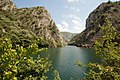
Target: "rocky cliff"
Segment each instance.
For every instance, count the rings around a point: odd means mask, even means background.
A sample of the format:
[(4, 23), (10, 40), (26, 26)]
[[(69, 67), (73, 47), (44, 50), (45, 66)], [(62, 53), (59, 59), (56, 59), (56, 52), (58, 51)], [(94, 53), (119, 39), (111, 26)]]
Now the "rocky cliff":
[(93, 12), (91, 12), (86, 21), (86, 29), (81, 33), (72, 38), (72, 40), (70, 41), (72, 45), (75, 45), (81, 47), (92, 47), (96, 39), (100, 38), (102, 36), (101, 32), (101, 28), (98, 26), (104, 26), (106, 23), (105, 19), (107, 18), (112, 24), (119, 32), (118, 33), (120, 32), (120, 1), (116, 2), (109, 2), (100, 4)]
[(16, 9), (16, 5), (10, 0), (0, 0), (0, 9), (5, 10), (12, 10)]
[(69, 44), (69, 42), (77, 33), (64, 32), (61, 32), (61, 34), (64, 40)]
[[(8, 33), (10, 32), (15, 33), (14, 36), (17, 36), (18, 39), (22, 39), (22, 43), (23, 41), (27, 42), (31, 42), (30, 41), (35, 39), (36, 38), (42, 38), (42, 39), (48, 47), (58, 47), (63, 46), (65, 41), (64, 40), (61, 35), (55, 23), (51, 17), (49, 13), (45, 8), (41, 6), (39, 7), (25, 8), (17, 9), (13, 3), (9, 0), (2, 0), (0, 4), (2, 4), (1, 7), (2, 6), (1, 8), (0, 6), (1, 12), (0, 10), (1, 14), (1, 22), (2, 25), (0, 26), (2, 31)], [(41, 44), (43, 45), (39, 44), (39, 45), (43, 46), (45, 45)], [(4, 26), (6, 25), (7, 25), (5, 29)], [(4, 23), (3, 25), (2, 23), (3, 21)], [(3, 5), (2, 3), (4, 3)], [(4, 21), (3, 19), (4, 17)], [(8, 29), (9, 28), (11, 29)], [(14, 29), (16, 30), (13, 30)]]
[(45, 40), (50, 46), (51, 47), (63, 46), (64, 42), (63, 38), (62, 38), (58, 29), (55, 23), (51, 17), (48, 11), (43, 7), (34, 7), (30, 8), (26, 8), (18, 9), (15, 11), (14, 10), (14, 15), (18, 18), (18, 22), (21, 23), (18, 25), (23, 26), (22, 28), (32, 31), (35, 35), (43, 38), (43, 40)]

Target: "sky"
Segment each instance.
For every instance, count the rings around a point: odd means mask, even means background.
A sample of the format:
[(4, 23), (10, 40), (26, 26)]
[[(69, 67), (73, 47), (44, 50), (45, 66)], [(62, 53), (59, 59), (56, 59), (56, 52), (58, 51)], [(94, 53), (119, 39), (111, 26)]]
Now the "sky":
[[(57, 26), (60, 31), (64, 31), (74, 33), (78, 33), (82, 32), (85, 28), (86, 20), (90, 13), (98, 6), (103, 2), (107, 2), (109, 0), (12, 0), (16, 5), (19, 8), (32, 7), (39, 6), (43, 6), (47, 9), (50, 14), (52, 18), (55, 22)], [(118, 0), (110, 0), (113, 1), (120, 1)]]

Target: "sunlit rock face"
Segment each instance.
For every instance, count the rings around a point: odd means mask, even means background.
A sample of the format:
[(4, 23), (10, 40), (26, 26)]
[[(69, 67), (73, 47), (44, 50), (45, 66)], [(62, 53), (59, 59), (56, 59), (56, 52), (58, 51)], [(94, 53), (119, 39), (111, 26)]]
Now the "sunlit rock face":
[(0, 8), (3, 10), (12, 10), (16, 9), (16, 5), (10, 0), (0, 0)]
[(110, 2), (100, 4), (93, 12), (91, 12), (86, 21), (86, 29), (84, 31), (72, 38), (71, 43), (73, 45), (75, 45), (81, 47), (91, 47), (93, 46), (96, 39), (101, 38), (102, 34), (101, 35), (101, 30), (99, 26), (105, 26), (106, 24), (106, 20), (105, 22), (106, 18), (107, 18), (118, 31), (119, 34), (120, 32), (120, 1), (116, 2), (112, 2), (108, 3)]
[(25, 28), (32, 31), (36, 36), (41, 37), (46, 41), (47, 41), (50, 47), (52, 47), (63, 46), (65, 41), (64, 40), (61, 35), (55, 23), (51, 17), (49, 13), (45, 8), (41, 6), (41, 7), (24, 8), (18, 9), (14, 12), (14, 13), (19, 20), (21, 24), (20, 25), (26, 26), (23, 28)]
[[(36, 38), (38, 37), (39, 39), (39, 37), (43, 39), (44, 41), (48, 46), (49, 47), (59, 47), (64, 46), (65, 42), (60, 33), (54, 21), (51, 17), (49, 12), (44, 8), (46, 7), (41, 6), (37, 7), (25, 8), (19, 8), (21, 9), (16, 8), (15, 4), (10, 0), (0, 0), (0, 8), (3, 16), (1, 18), (1, 22), (2, 24), (4, 18), (4, 23), (5, 23), (4, 25), (0, 26), (2, 30), (6, 31), (7, 32), (11, 32), (10, 30), (12, 30), (12, 32), (13, 33), (19, 37), (17, 38), (22, 37), (23, 40), (25, 37), (25, 41), (27, 38), (30, 39), (26, 41), (30, 41), (29, 40), (31, 41), (33, 38), (37, 37)], [(5, 24), (6, 24), (7, 24), (7, 27), (7, 28), (4, 28), (3, 28)], [(11, 25), (8, 24), (7, 23), (9, 20), (11, 23)], [(17, 34), (19, 34), (23, 36), (18, 36), (19, 35)], [(16, 29), (17, 30), (13, 30), (12, 29)], [(10, 29), (6, 29), (9, 28), (10, 28)]]
[(69, 43), (69, 42), (77, 33), (64, 32), (60, 32), (62, 36), (66, 42), (68, 45)]

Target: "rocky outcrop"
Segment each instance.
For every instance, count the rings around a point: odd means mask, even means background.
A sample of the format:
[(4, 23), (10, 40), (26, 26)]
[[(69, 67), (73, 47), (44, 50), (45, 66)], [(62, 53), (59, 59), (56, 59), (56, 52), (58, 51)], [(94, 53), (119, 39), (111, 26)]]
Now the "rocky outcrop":
[[(12, 30), (13, 33), (17, 34), (17, 37), (20, 38), (24, 39), (24, 41), (29, 42), (35, 38), (42, 38), (48, 47), (58, 47), (63, 46), (65, 41), (64, 40), (61, 35), (55, 23), (51, 17), (49, 13), (44, 7), (40, 6), (41, 7), (24, 8), (18, 9), (14, 7), (13, 7), (12, 3), (13, 4), (10, 0), (4, 0), (6, 1), (5, 6), (1, 5), (2, 7), (1, 6), (2, 11), (0, 11), (6, 14), (4, 15), (3, 13), (2, 15), (13, 23), (13, 24), (16, 23), (16, 25), (12, 25), (12, 26), (11, 30), (9, 31), (9, 30), (7, 31), (6, 29), (8, 28), (3, 28), (3, 27), (6, 23), (6, 18), (5, 21), (4, 25), (1, 26), (3, 30), (4, 30), (7, 32), (11, 32), (11, 31)], [(13, 30), (12, 29), (13, 28), (17, 29), (15, 31)], [(8, 25), (7, 23), (7, 27), (11, 27)], [(43, 43), (42, 46), (44, 46)], [(10, 6), (9, 8), (7, 7)], [(11, 10), (10, 12), (8, 11)], [(15, 28), (17, 27), (18, 29)], [(2, 2), (4, 2), (3, 0)], [(7, 11), (4, 11), (5, 10)], [(23, 36), (20, 36), (21, 35)]]
[(16, 5), (10, 0), (0, 0), (0, 9), (5, 10), (12, 10), (16, 9)]
[(28, 8), (16, 9), (18, 10), (14, 11), (14, 14), (18, 19), (19, 24), (20, 22), (20, 26), (25, 26), (23, 27), (22, 28), (32, 31), (36, 36), (44, 38), (42, 39), (45, 40), (49, 45), (51, 47), (63, 46), (64, 45), (64, 41), (62, 37), (61, 36), (61, 35), (55, 23), (48, 12), (44, 7), (33, 7), (32, 8)]
[(69, 42), (77, 33), (64, 32), (61, 32), (61, 34), (64, 40), (69, 44)]
[(118, 31), (120, 31), (120, 1), (116, 2), (109, 2), (100, 4), (93, 12), (91, 12), (86, 21), (86, 29), (81, 33), (72, 38), (71, 42), (70, 40), (71, 44), (81, 47), (92, 47), (96, 39), (100, 38), (102, 36), (101, 29), (99, 26), (103, 26), (106, 25), (106, 20), (105, 22), (106, 18), (107, 18)]

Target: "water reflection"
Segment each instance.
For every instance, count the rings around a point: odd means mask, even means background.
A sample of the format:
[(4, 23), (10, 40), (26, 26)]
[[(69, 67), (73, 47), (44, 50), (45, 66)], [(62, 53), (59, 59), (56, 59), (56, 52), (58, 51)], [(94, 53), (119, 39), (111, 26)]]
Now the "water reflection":
[(73, 46), (65, 46), (67, 47), (59, 48), (49, 48), (47, 51), (41, 52), (42, 56), (45, 56), (46, 54), (50, 55), (50, 60), (52, 60), (52, 67), (53, 67), (51, 71), (47, 74), (49, 78), (48, 80), (53, 80), (53, 76), (52, 74), (53, 70), (58, 70), (60, 72), (60, 76), (62, 80), (69, 80), (73, 78), (74, 80), (78, 80), (86, 76), (85, 75), (83, 72), (87, 70), (86, 69), (85, 67), (79, 67), (75, 65), (76, 61), (78, 61), (78, 60), (84, 63), (85, 64), (87, 64), (89, 62), (95, 62), (97, 60), (95, 54), (95, 52), (93, 50), (89, 49), (80, 48)]

